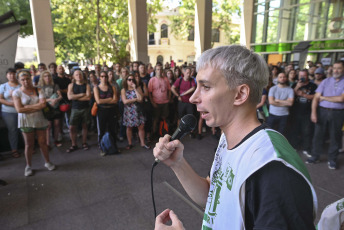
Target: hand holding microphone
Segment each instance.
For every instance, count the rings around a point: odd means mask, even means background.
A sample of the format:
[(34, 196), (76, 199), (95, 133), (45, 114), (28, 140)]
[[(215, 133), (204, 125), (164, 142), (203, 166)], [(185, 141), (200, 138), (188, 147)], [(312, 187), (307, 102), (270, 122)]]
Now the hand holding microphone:
[(196, 118), (193, 115), (189, 114), (183, 117), (180, 122), (179, 126), (172, 136), (166, 135), (160, 139), (153, 151), (154, 156), (156, 162), (163, 161), (166, 165), (170, 167), (181, 160), (183, 155), (184, 146), (179, 140), (194, 129), (195, 129), (197, 122)]

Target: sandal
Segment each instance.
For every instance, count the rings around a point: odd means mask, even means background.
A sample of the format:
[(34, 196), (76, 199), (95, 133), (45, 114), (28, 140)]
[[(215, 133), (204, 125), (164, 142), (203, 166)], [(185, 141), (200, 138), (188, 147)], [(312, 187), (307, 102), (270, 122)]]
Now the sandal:
[(12, 152), (12, 157), (15, 158), (19, 158), (20, 156), (20, 154), (16, 151), (14, 152)]
[(76, 146), (71, 146), (70, 148), (65, 151), (68, 153), (70, 153), (78, 149), (78, 147)]
[(89, 145), (86, 143), (82, 144), (83, 151), (84, 150), (88, 150), (89, 149)]
[(151, 147), (146, 145), (142, 146), (141, 147), (148, 150), (152, 148)]
[(127, 145), (126, 148), (128, 150), (132, 149), (133, 147), (133, 145)]

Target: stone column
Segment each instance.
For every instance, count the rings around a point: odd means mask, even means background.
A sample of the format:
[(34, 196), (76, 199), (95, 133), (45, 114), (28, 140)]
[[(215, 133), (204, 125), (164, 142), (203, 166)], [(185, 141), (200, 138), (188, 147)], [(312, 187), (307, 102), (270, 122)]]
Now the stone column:
[(130, 55), (131, 61), (141, 61), (148, 64), (148, 52), (147, 29), (147, 10), (146, 0), (128, 0), (129, 16), (129, 33)]
[(39, 64), (41, 62), (47, 65), (56, 60), (55, 57), (53, 31), (51, 15), (50, 0), (30, 0), (31, 15), (32, 19), (33, 30), (36, 41), (38, 60)]
[(241, 29), (240, 40), (241, 44), (246, 46), (246, 47), (250, 49), (251, 39), (252, 33), (252, 29), (254, 5), (254, 0), (244, 0), (243, 6), (243, 10), (241, 24)]
[(211, 44), (212, 22), (212, 0), (196, 0), (195, 9), (195, 38), (194, 40), (196, 52), (195, 60), (197, 61), (201, 54), (206, 50), (211, 48)]

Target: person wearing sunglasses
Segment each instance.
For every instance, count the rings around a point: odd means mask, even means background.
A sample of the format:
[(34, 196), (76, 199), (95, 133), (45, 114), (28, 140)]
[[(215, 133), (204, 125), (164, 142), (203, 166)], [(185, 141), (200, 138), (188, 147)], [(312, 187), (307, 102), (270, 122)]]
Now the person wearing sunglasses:
[(133, 147), (132, 140), (132, 127), (138, 127), (138, 130), (141, 147), (147, 149), (151, 148), (145, 144), (145, 139), (144, 122), (145, 122), (142, 110), (138, 103), (141, 103), (143, 99), (143, 93), (140, 87), (137, 87), (137, 82), (136, 82), (134, 74), (130, 74), (123, 80), (123, 88), (121, 91), (121, 98), (124, 104), (123, 125), (127, 127), (126, 131), (127, 133), (128, 146), (125, 148), (129, 150)]

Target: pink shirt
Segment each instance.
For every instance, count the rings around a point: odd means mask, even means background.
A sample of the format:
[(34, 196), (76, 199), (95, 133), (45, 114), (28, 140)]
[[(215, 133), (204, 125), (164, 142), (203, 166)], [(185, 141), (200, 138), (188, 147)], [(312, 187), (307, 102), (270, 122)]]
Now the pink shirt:
[(164, 104), (169, 102), (169, 97), (168, 97), (171, 87), (167, 77), (162, 77), (160, 78), (154, 77), (152, 78), (151, 78), (148, 85), (148, 89), (151, 94), (152, 92), (152, 95), (154, 103), (159, 104)]

